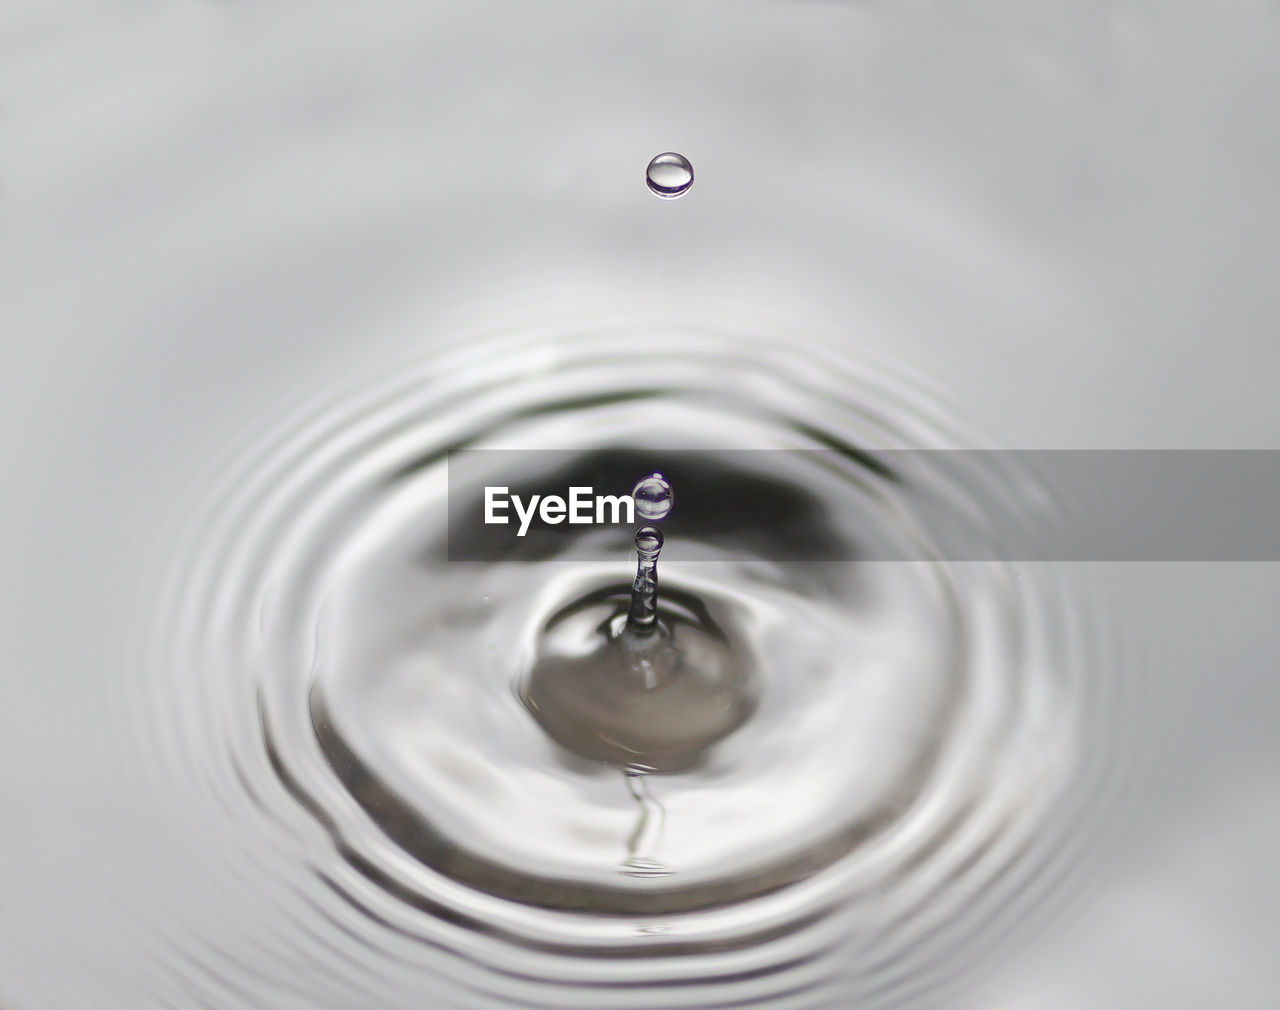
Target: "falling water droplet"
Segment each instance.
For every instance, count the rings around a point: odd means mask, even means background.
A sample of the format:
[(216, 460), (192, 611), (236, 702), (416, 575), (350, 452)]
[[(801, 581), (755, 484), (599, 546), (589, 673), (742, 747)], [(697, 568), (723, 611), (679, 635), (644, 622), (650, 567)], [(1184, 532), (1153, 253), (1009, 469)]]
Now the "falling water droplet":
[(674, 492), (672, 486), (661, 473), (656, 472), (636, 483), (631, 492), (635, 505), (635, 511), (640, 518), (649, 521), (661, 520), (669, 514), (674, 502)]
[(683, 196), (693, 184), (694, 178), (693, 166), (682, 154), (667, 152), (655, 156), (649, 163), (646, 170), (646, 181), (649, 188), (654, 194), (663, 199), (673, 199)]

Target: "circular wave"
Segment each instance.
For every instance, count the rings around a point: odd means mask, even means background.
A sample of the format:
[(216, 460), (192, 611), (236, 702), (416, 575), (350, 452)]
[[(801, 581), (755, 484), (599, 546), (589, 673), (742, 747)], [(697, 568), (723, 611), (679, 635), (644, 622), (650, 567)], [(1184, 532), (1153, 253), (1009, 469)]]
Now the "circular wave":
[[(304, 411), (238, 458), (206, 494), (160, 632), (166, 655), (214, 671), (168, 748), (225, 754), (210, 789), (291, 798), (329, 841), (329, 855), (309, 851), (315, 880), (362, 922), (344, 926), (374, 948), (389, 934), (421, 945), (440, 983), (507, 1006), (781, 1006), (896, 1005), (940, 983), (967, 942), (1053, 893), (1070, 849), (1069, 799), (1098, 769), (1080, 743), (1098, 733), (1110, 687), (1096, 675), (1103, 640), (1096, 603), (1070, 595), (1052, 566), (947, 559), (936, 543), (941, 526), (988, 538), (1035, 501), (1041, 518), (1068, 521), (1040, 476), (1019, 471), (1014, 457), (889, 452), (964, 447), (972, 440), (911, 383), (805, 345), (673, 327), (496, 338), (417, 362), (362, 390)], [(663, 551), (662, 594), (698, 604), (752, 664), (750, 715), (687, 769), (646, 777), (576, 755), (546, 734), (521, 701), (521, 686), (549, 629), (572, 601), (606, 599), (628, 583), (627, 530), (554, 538), (537, 561), (448, 561), (448, 452), (459, 449), (543, 450), (557, 448), (555, 469), (531, 473), (548, 481), (614, 470), (630, 483), (679, 449), (685, 476), (673, 478), (686, 524)], [(694, 503), (725, 495), (757, 495), (777, 521), (730, 529)], [(262, 815), (279, 819), (278, 799), (261, 799)]]

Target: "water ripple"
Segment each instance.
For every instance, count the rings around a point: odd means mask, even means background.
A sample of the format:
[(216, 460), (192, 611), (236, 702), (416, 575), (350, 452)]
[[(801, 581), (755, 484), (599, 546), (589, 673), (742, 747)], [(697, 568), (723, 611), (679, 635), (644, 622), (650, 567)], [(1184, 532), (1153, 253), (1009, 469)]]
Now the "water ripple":
[[(898, 1006), (945, 985), (979, 941), (1062, 899), (1092, 807), (1118, 776), (1094, 747), (1125, 703), (1102, 599), (1081, 597), (1071, 566), (948, 561), (932, 545), (941, 521), (987, 531), (1012, 521), (1034, 487), (1041, 518), (1070, 523), (1073, 505), (1054, 498), (1051, 476), (1025, 473), (1003, 458), (901, 468), (889, 450), (959, 448), (977, 442), (932, 396), (890, 368), (788, 349), (784, 340), (673, 329), (502, 336), (399, 367), (383, 381), (316, 399), (220, 462), (190, 495), (145, 643), (154, 776), (179, 783), (200, 819), (227, 818), (245, 831), (236, 869), (245, 887), (286, 887), (300, 952), (338, 998), (413, 992), (431, 978), (438, 1005), (558, 1007)], [(612, 564), (568, 538), (537, 564), (442, 562), (447, 452), (464, 447), (541, 448), (551, 445), (587, 460), (660, 447), (699, 451), (713, 470), (725, 450), (824, 450), (822, 469), (758, 474), (828, 515), (822, 536), (892, 544), (899, 561), (774, 562), (742, 539), (695, 527), (664, 554), (663, 589), (703, 600), (759, 663), (759, 697), (750, 718), (696, 767), (648, 783), (665, 816), (644, 876), (623, 871), (638, 802), (617, 771), (561, 751), (520, 706), (518, 684), (548, 620), (571, 601), (628, 581), (625, 549)], [(182, 960), (193, 991), (254, 975), (213, 942), (187, 935)], [(660, 376), (634, 367), (636, 346), (663, 363)]]

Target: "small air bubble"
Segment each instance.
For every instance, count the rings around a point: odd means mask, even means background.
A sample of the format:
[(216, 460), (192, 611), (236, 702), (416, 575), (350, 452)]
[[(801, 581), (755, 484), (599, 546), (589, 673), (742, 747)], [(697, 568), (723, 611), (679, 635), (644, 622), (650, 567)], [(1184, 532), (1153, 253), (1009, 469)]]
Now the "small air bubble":
[(674, 492), (670, 484), (661, 473), (654, 473), (637, 482), (630, 493), (635, 505), (636, 514), (643, 520), (654, 521), (663, 519), (670, 513), (674, 502)]
[(668, 152), (657, 155), (651, 160), (646, 169), (646, 182), (650, 190), (657, 196), (664, 199), (674, 199), (684, 195), (692, 185), (694, 180), (693, 168), (688, 159), (678, 153)]

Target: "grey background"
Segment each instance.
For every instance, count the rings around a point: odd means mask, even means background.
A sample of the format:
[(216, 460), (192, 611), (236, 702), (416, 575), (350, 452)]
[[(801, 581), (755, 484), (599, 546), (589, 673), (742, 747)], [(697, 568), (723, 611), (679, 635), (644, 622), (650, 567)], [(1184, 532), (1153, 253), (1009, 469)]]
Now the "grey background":
[[(8, 658), (0, 716), (0, 999), (7, 1008), (139, 1006), (166, 962), (119, 893), (161, 908), (168, 884), (199, 866), (204, 840), (174, 828), (144, 847), (122, 825), (144, 814), (106, 762), (111, 714), (128, 685), (106, 658), (126, 654), (124, 611), (145, 606), (145, 571), (180, 489), (310, 388), (350, 387), (391, 360), (473, 333), (511, 326), (673, 318), (777, 332), (808, 331), (916, 366), (984, 426), (973, 447), (1057, 449), (1280, 449), (1278, 295), (1274, 277), (1280, 216), (1280, 10), (1268, 2), (968, 2), (597, 4), (195, 2), (191, 0), (9, 0), (0, 14), (0, 457), (7, 482), (0, 514), (0, 609)], [(1110, 826), (1089, 888), (976, 982), (962, 1009), (1274, 1007), (1280, 819), (1276, 737), (1279, 573), (1274, 565), (1160, 564), (1108, 568), (1150, 674), (1145, 766), (1130, 817)], [(642, 187), (644, 162), (667, 148), (686, 152), (699, 174), (687, 198), (660, 205)], [(272, 907), (243, 894), (234, 915), (272, 925)]]

